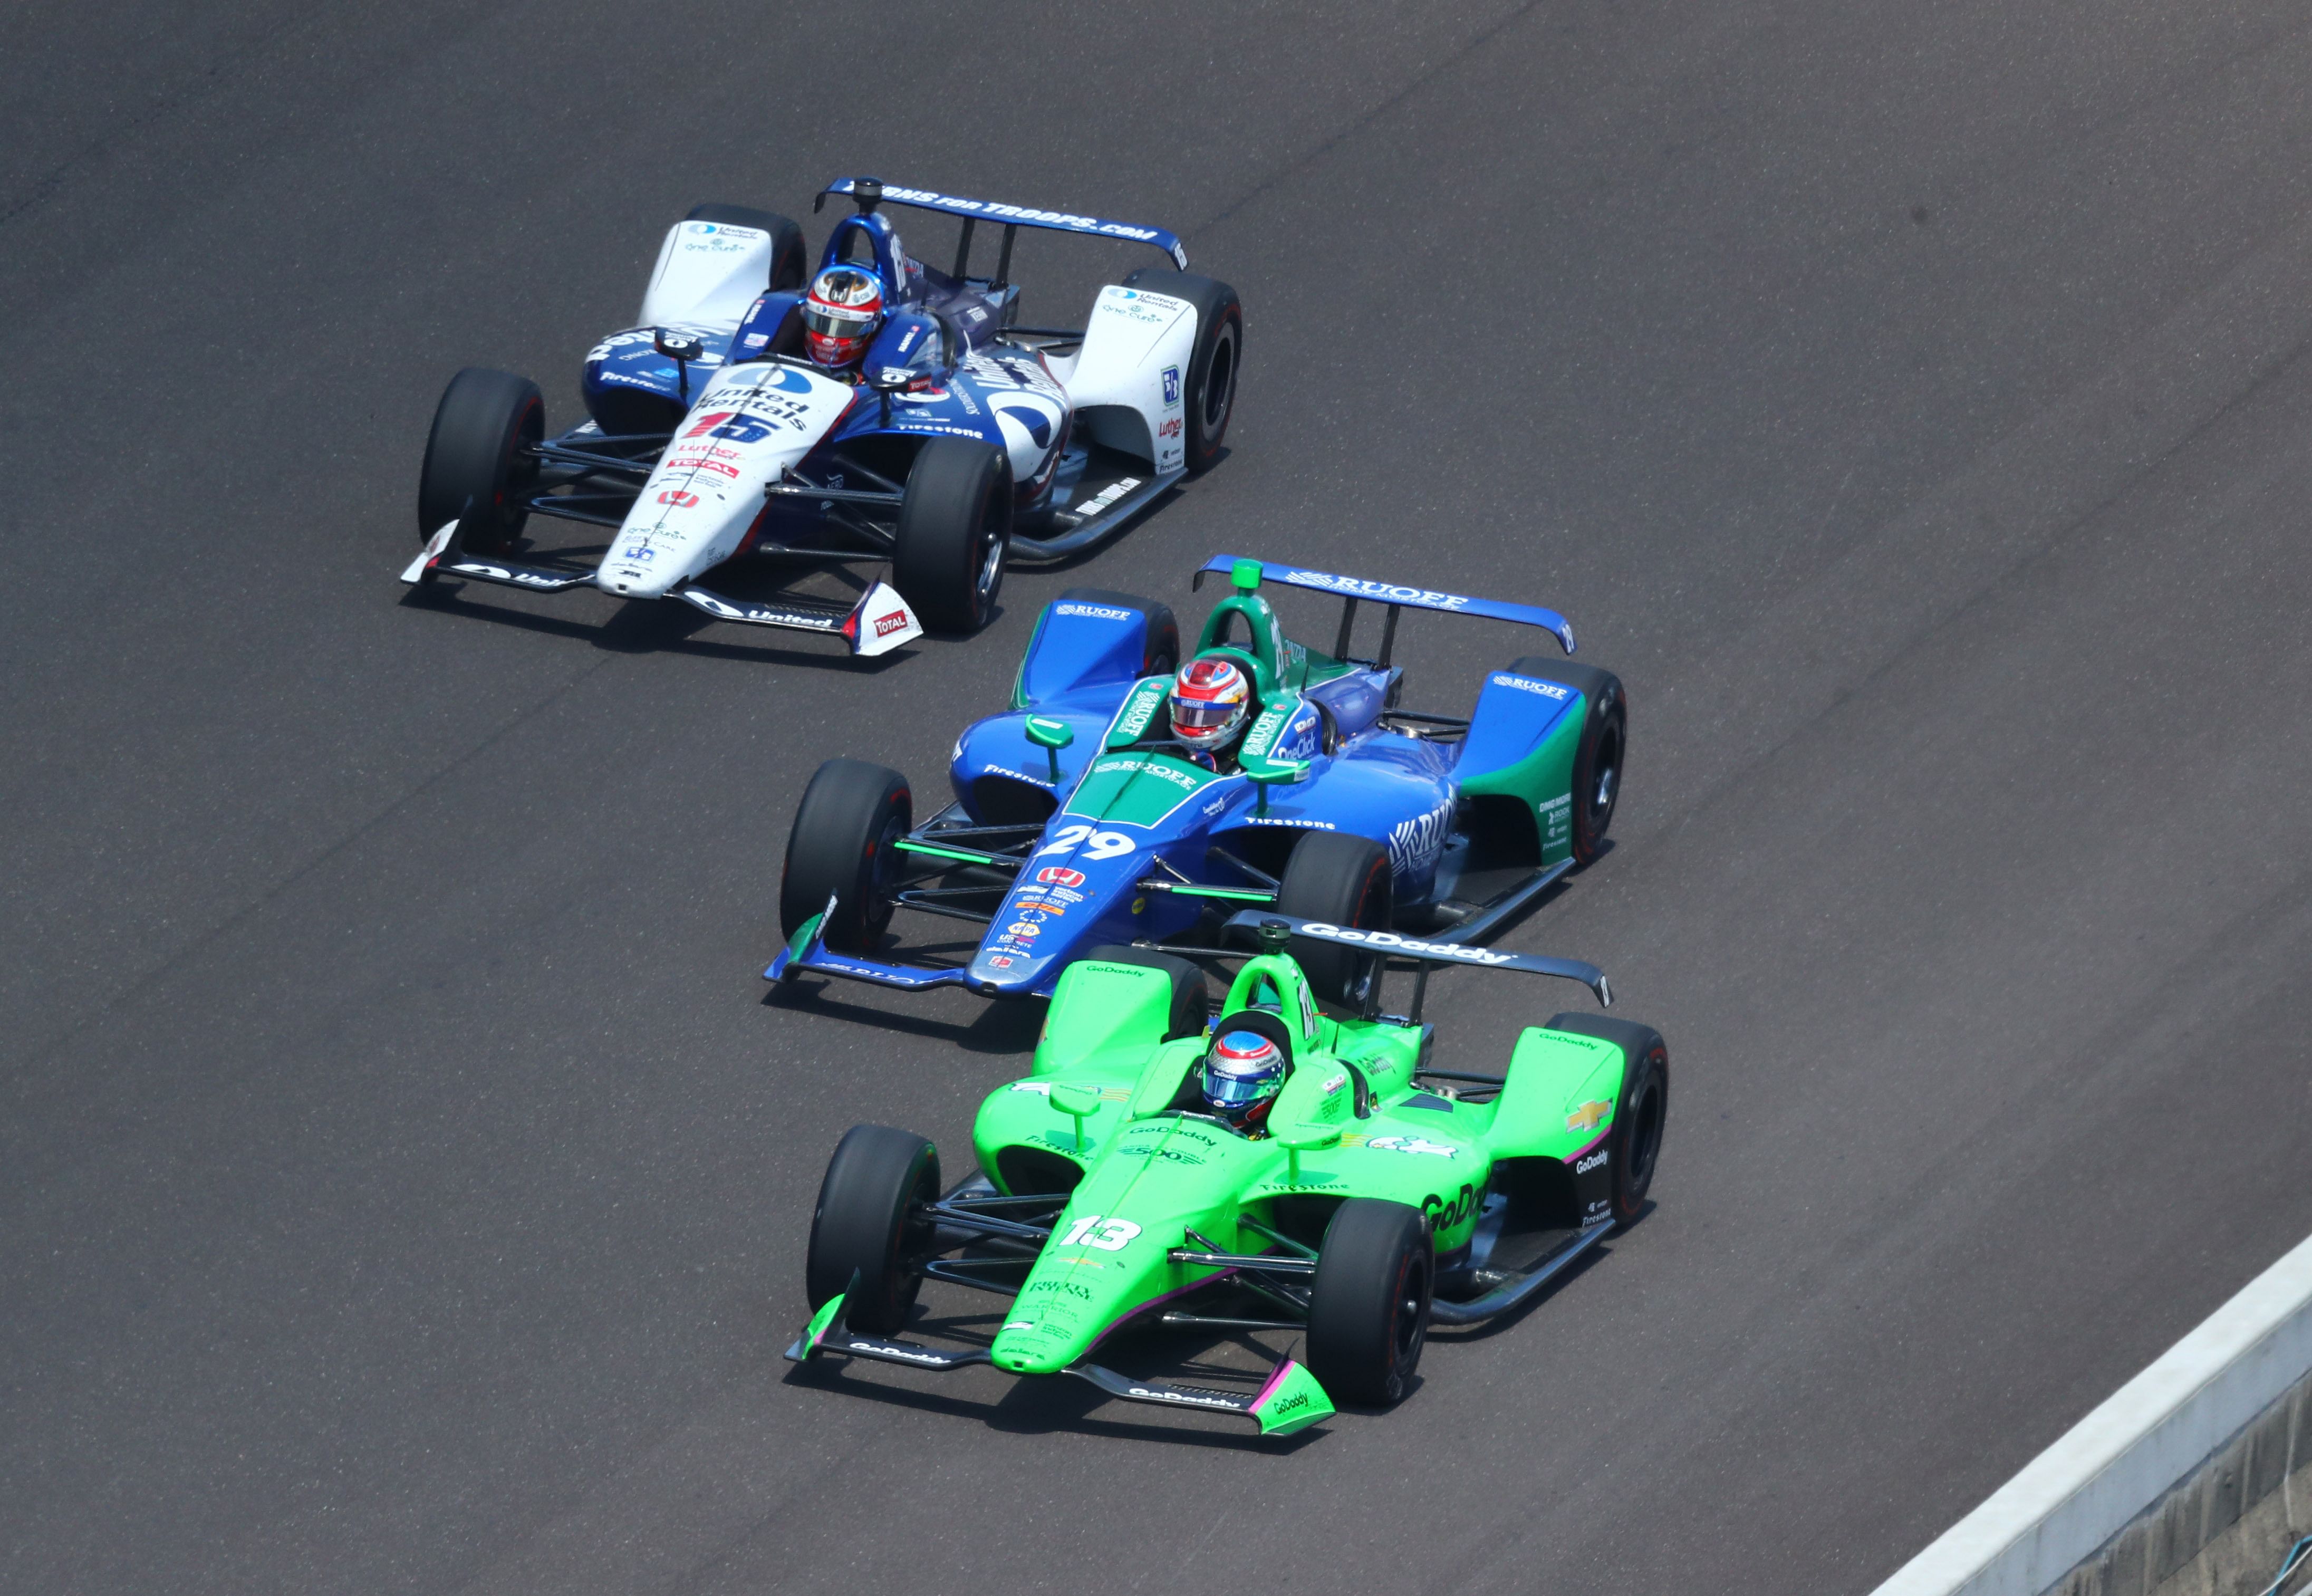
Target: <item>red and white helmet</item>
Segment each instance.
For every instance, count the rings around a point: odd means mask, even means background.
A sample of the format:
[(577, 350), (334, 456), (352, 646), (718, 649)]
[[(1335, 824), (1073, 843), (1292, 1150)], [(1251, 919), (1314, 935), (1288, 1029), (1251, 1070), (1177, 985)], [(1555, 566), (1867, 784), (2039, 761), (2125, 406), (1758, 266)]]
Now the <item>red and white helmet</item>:
[(1195, 747), (1222, 747), (1246, 719), (1251, 700), (1251, 687), (1242, 669), (1225, 659), (1199, 658), (1189, 662), (1178, 671), (1168, 702), (1173, 734)]
[(876, 273), (857, 266), (835, 266), (819, 272), (813, 281), (801, 310), (810, 355), (814, 363), (829, 367), (840, 367), (858, 362), (882, 321), (886, 309), (882, 285)]

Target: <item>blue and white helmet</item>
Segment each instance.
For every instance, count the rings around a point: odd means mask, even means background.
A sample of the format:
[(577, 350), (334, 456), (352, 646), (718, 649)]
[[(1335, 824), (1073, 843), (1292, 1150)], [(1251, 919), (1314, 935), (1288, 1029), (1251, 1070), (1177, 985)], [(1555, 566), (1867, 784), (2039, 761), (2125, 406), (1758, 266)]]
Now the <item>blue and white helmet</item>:
[(1255, 1031), (1240, 1030), (1223, 1031), (1214, 1042), (1204, 1063), (1201, 1087), (1205, 1104), (1217, 1115), (1239, 1129), (1257, 1128), (1283, 1083), (1285, 1065), (1283, 1054), (1274, 1042)]

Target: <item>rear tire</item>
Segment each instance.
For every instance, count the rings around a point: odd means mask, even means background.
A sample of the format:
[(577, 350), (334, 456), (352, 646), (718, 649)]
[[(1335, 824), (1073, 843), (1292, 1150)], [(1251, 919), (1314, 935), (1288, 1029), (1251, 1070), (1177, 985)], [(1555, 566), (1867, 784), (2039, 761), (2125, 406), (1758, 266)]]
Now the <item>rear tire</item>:
[(844, 1320), (851, 1328), (887, 1336), (902, 1329), (922, 1284), (908, 1265), (914, 1256), (929, 1250), (934, 1226), (912, 1215), (914, 1208), (937, 1200), (941, 1190), (939, 1158), (932, 1144), (911, 1132), (863, 1124), (846, 1132), (830, 1161), (815, 1208), (807, 1255), (807, 1296), (814, 1311), (858, 1280), (858, 1290), (845, 1302)]
[(1420, 1211), (1404, 1203), (1351, 1197), (1335, 1212), (1323, 1239), (1312, 1285), (1307, 1341), (1308, 1366), (1331, 1398), (1367, 1406), (1392, 1407), (1405, 1397), (1419, 1362), (1430, 1318), (1435, 1262), (1430, 1232)]
[(900, 857), (892, 845), (912, 827), (912, 797), (906, 778), (898, 772), (862, 761), (838, 758), (823, 763), (808, 785), (791, 829), (779, 893), (782, 936), (791, 938), (810, 918), (825, 911), (831, 895), (836, 905), (819, 933), (828, 948), (849, 952), (865, 951), (888, 926), (894, 908), (893, 891)]
[(1196, 307), (1197, 329), (1183, 390), (1185, 465), (1190, 474), (1200, 474), (1218, 460), (1232, 410), (1244, 342), (1240, 303), (1234, 288), (1215, 279), (1165, 268), (1150, 267), (1134, 271), (1122, 285), (1186, 300)]
[(808, 271), (808, 259), (801, 229), (795, 222), (781, 215), (750, 207), (717, 203), (705, 203), (694, 206), (685, 220), (710, 222), (754, 228), (772, 234), (773, 254), (766, 286), (771, 291), (801, 289), (804, 285)]
[(1611, 1202), (1616, 1227), (1625, 1228), (1639, 1217), (1655, 1172), (1665, 1130), (1669, 1079), (1666, 1045), (1658, 1031), (1642, 1024), (1602, 1015), (1568, 1012), (1551, 1018), (1548, 1029), (1593, 1037), (1619, 1045), (1625, 1056), (1624, 1077), (1608, 1139)]
[(452, 377), (437, 408), (421, 470), (418, 515), (420, 541), (432, 538), (443, 525), (466, 516), (460, 540), (463, 548), (477, 554), (499, 554), (510, 549), (527, 521), (529, 499), (538, 480), (539, 461), (526, 449), (543, 441), (544, 407), (539, 387), (528, 379), (500, 371), (468, 367)]
[(1185, 960), (1143, 949), (1108, 944), (1090, 948), (1081, 959), (1152, 969), (1164, 972), (1170, 978), (1172, 989), (1165, 1041), (1204, 1034), (1213, 1011), (1210, 990), (1202, 969)]
[(1176, 618), (1168, 606), (1133, 593), (1088, 588), (1071, 588), (1061, 594), (1058, 602), (1076, 602), (1134, 609), (1146, 616), (1140, 675), (1169, 674), (1177, 669), (1180, 657), (1180, 634)]
[[(1277, 913), (1297, 919), (1363, 929), (1387, 929), (1393, 912), (1393, 874), (1387, 850), (1373, 840), (1346, 833), (1311, 831), (1296, 842), (1281, 879), (1275, 906)], [(1289, 948), (1319, 1004), (1361, 1013), (1371, 997), (1377, 995), (1384, 960), (1379, 956), (1308, 938), (1293, 938)]]
[(1511, 673), (1572, 688), (1585, 695), (1586, 717), (1576, 755), (1572, 776), (1572, 848), (1575, 864), (1587, 866), (1601, 850), (1619, 796), (1626, 750), (1626, 697), (1617, 677), (1599, 668), (1532, 656), (1519, 659), (1510, 666)]
[(906, 482), (892, 561), (892, 583), (930, 631), (964, 634), (977, 632), (993, 616), (1012, 529), (1013, 489), (1008, 454), (986, 444), (965, 438), (934, 437), (924, 444), (915, 456)]

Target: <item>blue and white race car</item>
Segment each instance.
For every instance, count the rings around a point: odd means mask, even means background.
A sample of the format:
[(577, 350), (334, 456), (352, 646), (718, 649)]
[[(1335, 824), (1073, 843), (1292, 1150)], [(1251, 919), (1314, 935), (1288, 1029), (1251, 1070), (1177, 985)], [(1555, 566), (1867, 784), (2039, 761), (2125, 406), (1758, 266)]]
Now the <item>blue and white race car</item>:
[[(821, 367), (804, 355), (799, 331), (807, 265), (801, 228), (786, 217), (729, 206), (701, 206), (667, 234), (635, 326), (596, 345), (584, 366), (586, 423), (549, 439), (537, 384), (502, 371), (460, 371), (438, 406), (420, 480), (420, 555), (402, 574), (413, 585), (460, 577), (547, 593), (590, 584), (625, 599), (677, 598), (720, 619), (842, 636), (857, 654), (884, 653), (930, 629), (971, 633), (990, 617), (1008, 557), (1060, 558), (1089, 548), (1221, 453), (1236, 390), (1243, 334), (1239, 300), (1226, 284), (1187, 273), (1185, 246), (1165, 230), (854, 180), (829, 186), (856, 207), (834, 224), (819, 261), (873, 273), (888, 313), (854, 370)], [(1083, 327), (1025, 327), (1010, 265), (1021, 227), (1153, 245), (1169, 261), (1099, 289)], [(887, 566), (853, 604), (802, 597), (736, 598), (703, 584), (716, 566), (753, 556)], [(598, 565), (516, 556), (532, 513), (613, 529)], [(962, 218), (951, 272), (908, 255), (886, 206), (910, 206)], [(974, 232), (986, 223), (1003, 229), (993, 275), (971, 276)]]
[[(1611, 672), (1555, 658), (1523, 657), (1486, 677), (1467, 717), (1398, 709), (1404, 671), (1390, 662), (1399, 613), (1411, 609), (1538, 627), (1572, 653), (1572, 627), (1553, 610), (1222, 556), (1196, 574), (1226, 573), (1234, 590), (1213, 606), (1191, 658), (1227, 660), (1251, 680), (1255, 705), (1233, 757), (1220, 759), (1171, 734), (1167, 710), (1181, 647), (1168, 607), (1131, 594), (1073, 589), (1045, 609), (1020, 665), (1010, 709), (970, 725), (955, 745), (948, 775), (955, 799), (919, 826), (905, 776), (857, 759), (828, 760), (809, 784), (793, 825), (779, 899), (785, 944), (764, 974), (776, 982), (811, 973), (914, 990), (950, 985), (989, 996), (1048, 996), (1068, 961), (1091, 955), (1140, 960), (1210, 949), (1230, 916), (1269, 905), (1286, 917), (1366, 932), (1376, 951), (1472, 944), (1601, 848), (1617, 799), (1626, 739), (1626, 698)], [(901, 908), (976, 923), (976, 948), (945, 965), (898, 962), (880, 952), (893, 913)], [(1293, 950), (1324, 1002), (1356, 1011), (1376, 997), (1379, 959), (1304, 938)], [(1262, 583), (1333, 593), (1344, 601), (1330, 653), (1287, 637)], [(1386, 610), (1377, 654), (1351, 654), (1360, 604)]]

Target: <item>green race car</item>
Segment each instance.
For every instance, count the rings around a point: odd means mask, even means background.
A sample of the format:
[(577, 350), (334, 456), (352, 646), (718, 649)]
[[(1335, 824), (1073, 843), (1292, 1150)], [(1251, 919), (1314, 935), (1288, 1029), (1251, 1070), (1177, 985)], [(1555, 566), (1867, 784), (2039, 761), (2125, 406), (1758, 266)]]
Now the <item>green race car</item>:
[[(837, 1146), (822, 1185), (808, 1250), (807, 1288), (815, 1313), (787, 1358), (864, 1357), (941, 1372), (984, 1364), (1022, 1376), (1073, 1375), (1123, 1399), (1243, 1416), (1266, 1434), (1290, 1434), (1331, 1415), (1336, 1400), (1386, 1407), (1405, 1396), (1431, 1324), (1469, 1325), (1511, 1310), (1643, 1206), (1662, 1138), (1668, 1086), (1666, 1047), (1651, 1028), (1600, 1015), (1565, 1013), (1522, 1032), (1502, 1076), (1436, 1069), (1421, 1002), (1432, 967), (1464, 965), (1575, 978), (1610, 1002), (1604, 974), (1590, 965), (1247, 912), (1230, 928), (1257, 934), (1213, 1023), (1204, 972), (1182, 959), (1145, 948), (1102, 949), (1062, 973), (1030, 1075), (994, 1092), (979, 1111), (973, 1136), (980, 1174), (944, 1195), (936, 1150), (924, 1138), (882, 1126), (855, 1126)], [(1195, 1331), (1279, 1330), (1305, 1337), (1305, 1362), (1285, 1357), (1256, 1391), (1137, 1381), (1090, 1360), (1119, 1327), (1152, 1321)], [(1248, 1030), (1281, 1048), (1287, 1071), (1260, 1133), (1248, 1136), (1206, 1109), (1198, 1083), (1211, 1037)], [(1412, 960), (1420, 975), (1409, 1015), (1378, 1013), (1379, 979), (1363, 1013), (1323, 1012), (1286, 947), (1289, 938), (1330, 943), (1377, 961)], [(990, 1345), (950, 1350), (898, 1339), (926, 1277), (1015, 1299)]]

